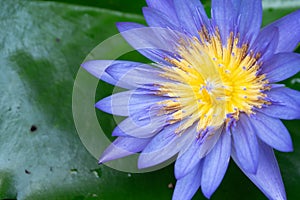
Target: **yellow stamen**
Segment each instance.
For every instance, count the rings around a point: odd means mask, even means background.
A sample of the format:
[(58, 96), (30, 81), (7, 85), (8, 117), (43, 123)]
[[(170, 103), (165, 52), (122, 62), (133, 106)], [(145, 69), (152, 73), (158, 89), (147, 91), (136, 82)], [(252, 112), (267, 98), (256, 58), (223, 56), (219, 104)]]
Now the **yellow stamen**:
[(237, 121), (239, 118), (239, 114), (243, 112), (249, 115), (254, 113), (253, 108), (261, 108), (263, 104), (270, 104), (265, 99), (266, 95), (262, 92), (269, 89), (267, 86), (268, 82), (264, 75), (258, 75), (258, 71), (261, 65), (258, 61), (261, 55), (250, 51), (248, 44), (239, 46), (239, 37), (231, 33), (227, 40), (227, 44), (223, 45), (217, 27), (215, 34), (209, 34), (205, 27), (199, 32), (200, 38), (194, 37), (189, 40), (180, 40), (178, 48), (178, 54), (181, 58), (164, 58), (174, 67), (162, 67), (164, 71), (161, 76), (173, 81), (160, 83), (157, 95), (166, 95), (177, 100), (175, 101), (169, 100), (162, 102), (163, 106), (163, 113), (172, 115), (171, 123), (175, 123), (188, 118), (176, 131), (179, 135), (186, 129), (197, 122), (197, 130), (201, 132), (210, 127), (216, 128), (230, 122), (229, 116)]

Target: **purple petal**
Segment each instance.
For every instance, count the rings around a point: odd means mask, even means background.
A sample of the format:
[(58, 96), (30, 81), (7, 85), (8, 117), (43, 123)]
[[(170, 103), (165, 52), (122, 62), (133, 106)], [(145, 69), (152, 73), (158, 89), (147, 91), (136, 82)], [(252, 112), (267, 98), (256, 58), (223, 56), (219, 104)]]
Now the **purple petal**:
[(230, 34), (230, 32), (234, 32), (235, 28), (234, 29), (236, 22), (237, 14), (237, 10), (234, 6), (232, 1), (230, 0), (212, 0), (212, 11), (211, 9), (212, 14), (212, 18), (216, 24), (219, 29), (223, 44), (227, 44), (228, 39)]
[(193, 140), (195, 136), (194, 127), (187, 129), (181, 136), (175, 133), (176, 129), (181, 125), (181, 123), (177, 123), (165, 127), (158, 135), (156, 135), (143, 151), (139, 157), (138, 164), (138, 168), (145, 168), (157, 165), (167, 160), (172, 157), (176, 154), (182, 149), (188, 146)]
[(248, 1), (250, 0), (241, 0), (240, 2), (240, 6), (238, 10), (239, 11), (238, 18), (238, 31), (240, 34), (240, 39), (242, 43), (241, 44), (247, 43), (250, 44), (255, 40), (260, 30), (262, 19), (262, 1), (260, 0), (254, 0)]
[(173, 24), (173, 23), (164, 12), (159, 11), (159, 10), (147, 7), (144, 7), (143, 9), (143, 13), (146, 21), (149, 26), (154, 27), (170, 28), (171, 29), (180, 31), (180, 30), (177, 25)]
[(257, 168), (259, 159), (259, 147), (258, 145), (256, 136), (252, 127), (246, 114), (240, 114), (240, 118), (236, 125), (236, 127), (232, 127), (233, 147), (233, 152), (232, 152), (237, 158), (241, 164), (242, 169), (247, 172), (250, 173), (256, 173)]
[[(114, 130), (112, 134), (114, 136), (119, 136), (126, 135), (138, 138), (147, 138), (152, 137), (157, 133), (165, 126), (169, 123), (166, 119), (168, 117), (164, 115), (161, 116), (154, 116), (150, 119), (148, 120), (147, 118), (147, 122), (146, 125), (141, 125), (129, 117), (122, 121)], [(141, 119), (144, 120), (146, 119)]]
[(134, 29), (147, 28), (147, 27), (141, 24), (136, 23), (132, 22), (120, 22), (116, 24), (116, 25), (120, 32), (128, 31)]
[(265, 62), (262, 66), (262, 72), (260, 73), (266, 74), (267, 79), (272, 83), (281, 81), (286, 79), (294, 75), (300, 71), (300, 54), (294, 53), (279, 53), (277, 54), (276, 54), (270, 59), (266, 61)]
[(201, 176), (202, 168), (201, 163), (200, 161), (190, 172), (190, 173), (178, 180), (177, 180), (175, 188), (172, 199), (175, 200), (183, 200), (192, 199), (192, 198), (199, 188), (201, 183)]
[(99, 163), (103, 163), (120, 158), (128, 156), (134, 154), (143, 150), (150, 141), (152, 138), (143, 139), (139, 138), (127, 137), (118, 137), (103, 153), (100, 159), (99, 158)]
[(222, 131), (222, 127), (216, 131), (212, 133), (208, 133), (206, 137), (202, 140), (194, 138), (194, 140), (187, 150), (180, 151), (180, 152), (176, 161), (175, 166), (175, 176), (178, 180), (187, 174), (199, 163), (201, 159), (207, 155), (213, 148), (217, 142), (219, 138)]
[(266, 93), (268, 97), (271, 101), (273, 103), (269, 106), (258, 110), (261, 112), (269, 116), (276, 118), (291, 120), (294, 119), (300, 119), (300, 92), (295, 90), (290, 89), (285, 87), (277, 87), (279, 88), (274, 88), (267, 92)]
[(116, 81), (109, 75), (104, 71), (113, 63), (122, 63), (122, 61), (106, 60), (90, 60), (92, 61), (88, 61), (80, 65), (91, 74), (97, 78), (102, 80), (113, 85), (116, 85)]
[(95, 104), (95, 107), (105, 112), (116, 115), (123, 116), (129, 116), (129, 109), (128, 104), (129, 100), (132, 95), (132, 91), (125, 91), (127, 92), (122, 92), (114, 94), (101, 100)]
[(248, 118), (250, 119), (253, 126), (256, 131), (256, 133), (262, 141), (274, 148), (280, 151), (286, 152), (290, 152), (293, 151), (293, 147), (292, 142), (290, 135), (288, 131), (282, 122), (278, 119), (272, 118), (265, 115), (261, 113), (257, 112), (255, 116)]
[(262, 5), (261, 0), (254, 0), (250, 1), (246, 0), (237, 1), (227, 0), (212, 0), (212, 19), (214, 20), (220, 31), (221, 36), (223, 44), (226, 44), (230, 34), (232, 32), (235, 34), (239, 33), (240, 37), (240, 45), (246, 43), (251, 44), (258, 34), (260, 29), (262, 17)]
[(171, 21), (178, 25), (179, 24), (176, 12), (175, 11), (173, 0), (162, 0), (164, 1), (158, 0), (146, 0), (148, 6), (155, 9), (159, 10), (165, 14), (170, 20)]
[(270, 199), (282, 200), (286, 200), (286, 196), (285, 191), (277, 161), (272, 148), (262, 142), (259, 141), (260, 150), (260, 154), (257, 171), (256, 174), (250, 173), (244, 170), (243, 169), (242, 165), (239, 160), (235, 155), (232, 155), (232, 156), (234, 160), (237, 164), (253, 183)]
[(162, 72), (160, 70), (149, 65), (139, 63), (135, 62), (124, 61), (124, 62), (111, 65), (105, 71), (113, 78), (117, 81), (117, 85), (124, 88), (130, 89), (134, 89), (144, 84), (154, 84), (158, 82), (165, 81), (167, 81), (158, 75)]
[[(118, 127), (120, 125), (118, 124), (119, 125), (115, 127), (112, 133), (112, 136), (117, 137), (132, 137), (123, 131)], [(125, 121), (127, 119), (126, 117)]]
[(126, 92), (122, 92), (114, 94), (101, 100), (95, 104), (96, 107), (101, 110), (108, 113), (121, 116), (131, 116), (142, 111), (143, 113), (141, 114), (146, 114), (149, 112), (148, 108), (149, 108), (154, 104), (165, 99), (166, 98), (152, 95), (145, 95), (135, 94), (135, 91), (124, 91)]
[(300, 25), (299, 27), (300, 21), (300, 10), (298, 10), (270, 24), (264, 28), (263, 27), (264, 32), (265, 30), (269, 31), (275, 27), (277, 27), (279, 31), (279, 35), (278, 44), (276, 52), (292, 52), (297, 46), (300, 40)]
[(118, 23), (117, 22), (117, 26), (122, 35), (129, 44), (135, 49), (148, 58), (156, 62), (160, 63), (169, 64), (165, 61), (165, 57), (169, 56), (174, 54), (179, 38), (184, 38), (185, 36), (181, 33), (165, 28), (155, 27), (145, 27), (138, 24), (126, 22)]
[(210, 153), (206, 156), (204, 160), (203, 167), (201, 182), (201, 188), (204, 195), (208, 198), (210, 198), (212, 194), (213, 194), (220, 184), (224, 176), (227, 169), (230, 158), (231, 150), (231, 136), (229, 132), (228, 132), (223, 131), (221, 135), (219, 140), (214, 147)]
[(263, 62), (268, 59), (275, 53), (278, 43), (278, 39), (279, 35), (278, 28), (274, 27), (274, 28), (266, 30), (262, 30), (257, 37), (252, 46), (251, 49), (252, 50), (257, 53), (261, 53), (261, 57), (258, 61)]
[(208, 20), (203, 6), (200, 2), (199, 0), (188, 0), (190, 1), (182, 0), (174, 0), (175, 9), (181, 26), (184, 31), (190, 35), (194, 36), (198, 36), (199, 34), (198, 32), (201, 25), (197, 24), (201, 21), (206, 21)]
[[(157, 103), (162, 101), (166, 99), (166, 98), (158, 96), (152, 95), (139, 95), (133, 94), (129, 101), (129, 111), (130, 117), (134, 120), (137, 125), (142, 126), (144, 126), (148, 124), (151, 124), (154, 117), (158, 117), (160, 115), (159, 113), (161, 105), (157, 105)], [(161, 119), (162, 124), (167, 121), (165, 116), (162, 116), (158, 118)]]

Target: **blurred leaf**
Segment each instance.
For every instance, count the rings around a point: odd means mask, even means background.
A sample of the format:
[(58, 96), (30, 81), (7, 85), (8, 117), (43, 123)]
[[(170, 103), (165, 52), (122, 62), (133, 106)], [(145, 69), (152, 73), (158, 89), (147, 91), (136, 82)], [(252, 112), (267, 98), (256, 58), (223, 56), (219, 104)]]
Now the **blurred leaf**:
[(132, 0), (83, 0), (39, 0), (42, 1), (51, 1), (62, 2), (70, 4), (80, 5), (96, 7), (109, 9), (114, 10), (116, 10), (129, 13), (133, 13), (142, 14), (142, 7), (146, 6), (146, 4), (145, 0), (134, 0), (134, 4)]
[[(82, 0), (36, 0), (39, 1), (48, 1), (61, 2), (71, 4), (89, 6), (103, 8), (120, 11), (122, 12), (131, 13), (142, 14), (142, 7), (144, 7), (148, 4), (146, 4), (146, 0), (134, 0), (134, 2), (131, 0)], [(204, 0), (200, 1), (204, 4), (205, 8), (208, 8), (205, 10), (209, 10), (210, 4), (210, 0)]]
[[(108, 37), (116, 33), (115, 22), (120, 21), (129, 21), (144, 22), (140, 16), (132, 15), (95, 8), (49, 2), (3, 1), (0, 8), (0, 40), (1, 44), (0, 61), (0, 172), (0, 199), (11, 199), (16, 198), (20, 200), (51, 199), (118, 199), (170, 199), (173, 191), (168, 187), (175, 183), (172, 166), (159, 171), (145, 174), (129, 174), (116, 171), (104, 166), (98, 166), (97, 161), (87, 152), (79, 139), (74, 126), (71, 108), (72, 89), (75, 76), (80, 64), (92, 48)], [(278, 153), (278, 158), (289, 199), (299, 199), (300, 161), (300, 150), (299, 121), (286, 122), (293, 138), (295, 151), (291, 153)], [(211, 199), (265, 199), (258, 189), (248, 180), (232, 162), (226, 175), (220, 187)], [(139, 1), (135, 5), (130, 1), (102, 1), (96, 5), (91, 0), (83, 5), (97, 6), (138, 13), (143, 2)], [(264, 24), (294, 10), (282, 1), (282, 6), (265, 11)], [(291, 87), (300, 90), (300, 78), (299, 74), (285, 82)], [(205, 199), (199, 191), (194, 199)], [(79, 4), (84, 1), (73, 1), (63, 0), (68, 3)], [(125, 59), (136, 59), (134, 55), (127, 55)], [(108, 125), (107, 130), (112, 130), (112, 126)]]
[(0, 57), (0, 94), (0, 195), (1, 199), (7, 198), (28, 199), (120, 199), (126, 196), (132, 199), (138, 199), (147, 193), (148, 199), (154, 199), (156, 195), (153, 191), (162, 194), (162, 197), (167, 198), (171, 195), (172, 191), (167, 187), (170, 182), (174, 182), (173, 174), (166, 171), (172, 171), (171, 167), (161, 171), (150, 174), (137, 175), (117, 172), (106, 167), (97, 165), (97, 161), (87, 152), (79, 139), (74, 126), (71, 109), (72, 88), (75, 76), (80, 64), (92, 48), (101, 41), (116, 33), (115, 22), (120, 21), (132, 21), (143, 22), (142, 18), (132, 15), (92, 8), (45, 2), (6, 1), (6, 3), (1, 5), (0, 23), (3, 28), (0, 31), (1, 50)]

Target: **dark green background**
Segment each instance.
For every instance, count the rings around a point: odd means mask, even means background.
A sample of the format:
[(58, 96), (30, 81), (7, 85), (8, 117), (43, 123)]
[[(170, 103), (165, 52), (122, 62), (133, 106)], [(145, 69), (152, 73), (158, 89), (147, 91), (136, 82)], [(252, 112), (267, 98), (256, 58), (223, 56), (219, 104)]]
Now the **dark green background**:
[[(119, 172), (104, 166), (98, 166), (97, 161), (86, 151), (79, 138), (75, 129), (71, 111), (73, 83), (80, 65), (88, 53), (100, 42), (117, 33), (115, 23), (119, 21), (134, 21), (144, 23), (141, 13), (141, 7), (145, 5), (144, 0), (66, 0), (44, 1), (0, 0), (0, 7), (0, 118), (0, 199), (26, 199), (30, 200), (41, 199), (95, 199), (108, 200), (171, 199), (173, 190), (167, 187), (170, 183), (175, 184), (173, 172), (173, 166), (154, 172), (142, 174), (130, 174)], [(284, 153), (276, 152), (289, 199), (300, 199), (300, 148), (299, 121), (285, 122), (292, 136), (295, 149), (293, 153)], [(232, 161), (225, 177), (212, 199), (266, 199), (261, 193), (241, 172)], [(279, 8), (269, 8), (264, 11), (264, 25), (298, 8), (294, 7), (282, 0)], [(293, 88), (300, 90), (300, 74), (284, 82)], [(135, 54), (130, 54), (125, 57), (133, 60), (142, 59)], [(205, 199), (199, 190), (194, 199)], [(32, 124), (37, 127), (37, 131), (31, 131)], [(268, 6), (272, 7), (272, 1), (268, 1)], [(209, 2), (203, 1), (208, 9)], [(112, 130), (112, 126), (105, 129)]]

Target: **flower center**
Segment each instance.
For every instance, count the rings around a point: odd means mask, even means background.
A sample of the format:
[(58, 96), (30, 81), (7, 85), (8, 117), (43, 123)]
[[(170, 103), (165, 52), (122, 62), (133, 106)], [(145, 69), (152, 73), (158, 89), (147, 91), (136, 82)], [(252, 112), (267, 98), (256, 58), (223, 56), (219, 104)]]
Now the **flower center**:
[(175, 123), (187, 118), (177, 131), (181, 133), (196, 122), (198, 132), (204, 132), (211, 128), (218, 128), (224, 124), (230, 125), (231, 120), (238, 121), (240, 112), (248, 114), (254, 114), (253, 107), (261, 108), (263, 104), (268, 104), (264, 91), (269, 89), (265, 75), (259, 75), (259, 70), (261, 65), (258, 61), (260, 54), (249, 51), (248, 44), (239, 45), (239, 37), (231, 33), (227, 41), (227, 45), (222, 45), (221, 39), (217, 30), (214, 34), (208, 34), (207, 30), (204, 28), (199, 32), (200, 38), (194, 37), (190, 39), (180, 40), (178, 47), (178, 58), (165, 58), (172, 66), (163, 66), (164, 72), (160, 75), (171, 81), (159, 84), (159, 88), (158, 95), (173, 97), (159, 104), (163, 104), (163, 113), (171, 115), (170, 123)]

